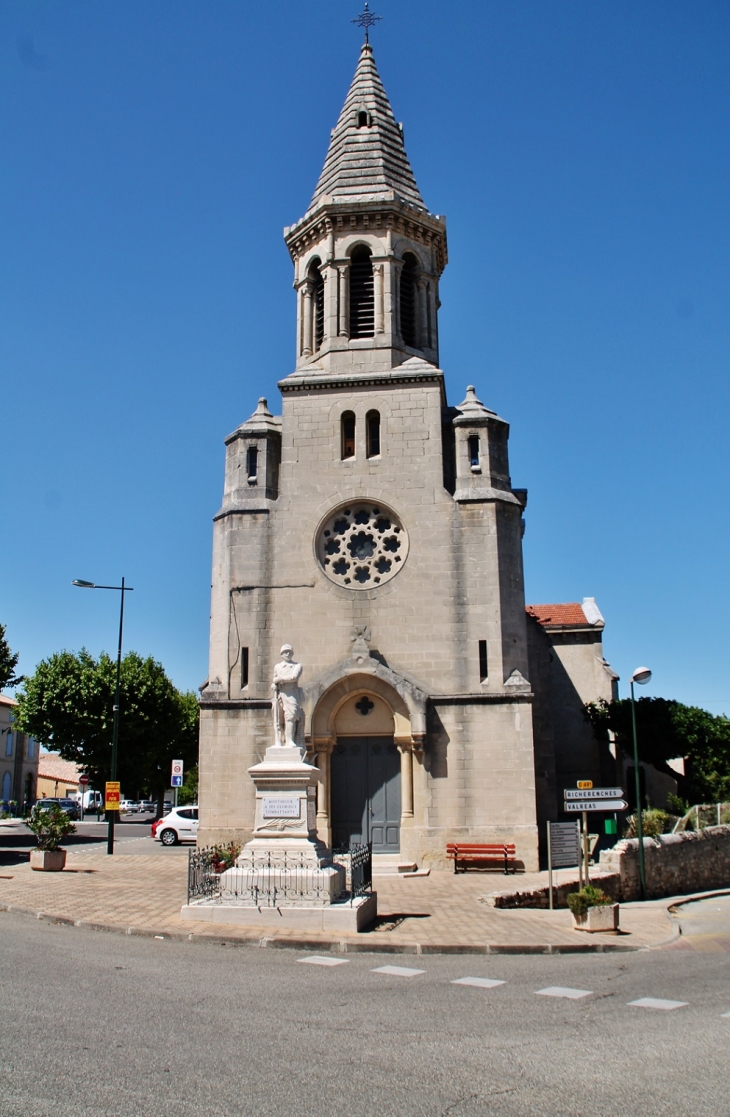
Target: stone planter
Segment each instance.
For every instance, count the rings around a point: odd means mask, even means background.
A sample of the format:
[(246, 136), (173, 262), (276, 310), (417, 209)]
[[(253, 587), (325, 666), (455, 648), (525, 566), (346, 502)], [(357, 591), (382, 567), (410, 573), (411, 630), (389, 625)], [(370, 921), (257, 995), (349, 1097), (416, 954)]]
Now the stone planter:
[(614, 932), (619, 930), (619, 903), (588, 907), (585, 915), (579, 918), (573, 915), (573, 929), (590, 932)]
[(50, 850), (42, 850), (36, 849), (31, 851), (30, 856), (30, 865), (33, 870), (44, 871), (61, 871), (64, 869), (66, 860), (66, 850), (62, 849)]

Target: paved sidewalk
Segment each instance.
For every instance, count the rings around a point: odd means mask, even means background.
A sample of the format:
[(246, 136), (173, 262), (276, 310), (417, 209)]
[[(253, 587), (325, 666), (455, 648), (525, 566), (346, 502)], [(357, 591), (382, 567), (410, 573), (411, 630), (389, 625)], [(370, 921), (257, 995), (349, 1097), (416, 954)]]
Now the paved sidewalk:
[[(90, 853), (70, 853), (63, 873), (33, 872), (27, 863), (0, 870), (0, 910), (22, 911), (48, 919), (133, 934), (176, 936), (194, 939), (253, 943), (266, 946), (311, 944), (336, 950), (388, 951), (410, 953), (445, 952), (547, 952), (638, 949), (666, 944), (678, 933), (677, 922), (667, 913), (671, 900), (621, 905), (621, 934), (589, 934), (573, 931), (568, 910), (496, 909), (479, 900), (488, 893), (504, 889), (506, 878), (501, 874), (433, 872), (427, 877), (376, 877), (374, 885), (378, 895), (378, 920), (375, 928), (360, 934), (315, 934), (277, 929), (275, 921), (262, 940), (261, 932), (181, 920), (180, 909), (186, 898), (187, 860), (181, 857), (118, 856)], [(546, 874), (525, 874), (509, 879), (524, 887), (541, 881)]]

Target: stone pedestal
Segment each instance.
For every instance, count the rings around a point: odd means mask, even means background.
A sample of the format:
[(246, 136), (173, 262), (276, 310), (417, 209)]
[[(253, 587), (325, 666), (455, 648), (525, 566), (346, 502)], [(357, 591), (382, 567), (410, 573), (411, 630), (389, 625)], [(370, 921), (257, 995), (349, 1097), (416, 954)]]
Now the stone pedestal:
[(270, 928), (286, 926), (319, 931), (360, 931), (374, 920), (377, 912), (377, 897), (372, 894), (352, 900), (346, 893), (346, 869), (341, 865), (333, 864), (329, 850), (316, 836), (316, 784), (319, 770), (304, 759), (300, 748), (275, 745), (267, 749), (265, 760), (248, 769), (256, 787), (256, 806), (253, 838), (245, 845), (234, 866), (220, 874), (219, 894), (214, 900), (202, 900), (184, 906), (181, 913), (185, 919)]

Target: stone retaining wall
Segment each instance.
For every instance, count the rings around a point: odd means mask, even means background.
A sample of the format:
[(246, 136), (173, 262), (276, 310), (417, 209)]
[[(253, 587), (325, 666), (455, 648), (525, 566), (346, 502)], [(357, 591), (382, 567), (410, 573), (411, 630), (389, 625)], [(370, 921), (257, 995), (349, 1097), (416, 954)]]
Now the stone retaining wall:
[[(490, 907), (501, 908), (532, 908), (549, 909), (549, 887), (545, 885), (529, 889), (513, 889), (496, 892), (479, 897), (479, 901)], [(590, 877), (591, 884), (602, 889), (612, 900), (619, 900), (621, 883), (618, 873), (607, 874), (594, 869)], [(567, 897), (569, 893), (576, 892), (580, 888), (577, 877), (570, 881), (563, 881), (553, 888), (553, 908), (568, 908)]]
[[(710, 827), (699, 832), (689, 831), (644, 839), (644, 849), (647, 897), (654, 898), (730, 887), (730, 825)], [(638, 839), (625, 839), (600, 854), (599, 874), (617, 874), (619, 881), (619, 899), (623, 902), (640, 899), (638, 857)]]

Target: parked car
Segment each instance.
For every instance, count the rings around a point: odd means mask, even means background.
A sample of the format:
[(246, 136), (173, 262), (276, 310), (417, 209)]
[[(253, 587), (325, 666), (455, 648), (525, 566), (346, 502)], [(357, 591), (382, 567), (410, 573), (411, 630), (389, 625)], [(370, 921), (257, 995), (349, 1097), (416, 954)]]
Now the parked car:
[(140, 813), (153, 813), (157, 810), (157, 805), (155, 801), (149, 800), (141, 800), (139, 803), (139, 807)]
[(125, 813), (138, 813), (139, 809), (138, 802), (134, 800), (125, 799), (120, 802), (120, 812)]
[(152, 837), (166, 846), (172, 846), (184, 841), (196, 841), (198, 826), (198, 809), (197, 805), (174, 808), (161, 819), (153, 823), (151, 829)]
[(73, 821), (79, 820), (80, 815), (80, 809), (78, 803), (69, 798), (64, 798), (48, 797), (43, 799), (37, 800), (33, 808), (34, 814), (41, 810), (46, 809), (54, 804), (58, 805), (67, 815)]

